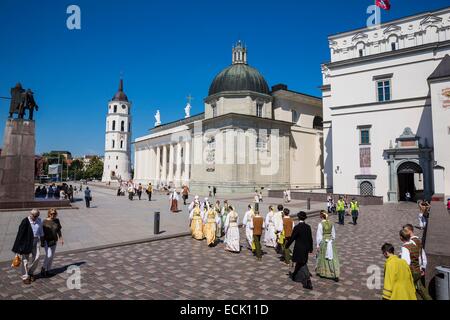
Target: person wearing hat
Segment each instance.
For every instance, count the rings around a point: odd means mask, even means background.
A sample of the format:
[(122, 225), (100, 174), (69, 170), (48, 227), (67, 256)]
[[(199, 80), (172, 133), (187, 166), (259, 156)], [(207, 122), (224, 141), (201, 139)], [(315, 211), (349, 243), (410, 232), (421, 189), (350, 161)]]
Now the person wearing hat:
[(296, 263), (294, 270), (294, 272), (290, 273), (293, 281), (302, 283), (304, 288), (309, 289), (313, 289), (311, 279), (310, 280), (311, 275), (308, 269), (307, 265), (309, 254), (313, 253), (313, 241), (311, 227), (305, 223), (307, 216), (305, 212), (302, 211), (297, 214), (299, 222), (294, 228), (291, 236), (287, 242), (285, 246), (287, 250), (295, 240), (295, 243), (292, 257), (292, 261)]
[(358, 201), (354, 198), (353, 197), (350, 203), (350, 209), (353, 222), (353, 225), (355, 225), (357, 224), (357, 220), (359, 215), (359, 205)]

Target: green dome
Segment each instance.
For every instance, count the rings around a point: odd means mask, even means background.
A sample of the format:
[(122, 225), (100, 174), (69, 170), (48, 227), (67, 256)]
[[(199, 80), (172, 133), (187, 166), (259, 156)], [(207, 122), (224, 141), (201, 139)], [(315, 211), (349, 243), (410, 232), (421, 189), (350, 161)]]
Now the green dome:
[(238, 63), (230, 66), (222, 71), (216, 76), (211, 85), (209, 91), (209, 96), (224, 92), (249, 91), (265, 94), (269, 94), (270, 92), (267, 82), (258, 70), (243, 63)]

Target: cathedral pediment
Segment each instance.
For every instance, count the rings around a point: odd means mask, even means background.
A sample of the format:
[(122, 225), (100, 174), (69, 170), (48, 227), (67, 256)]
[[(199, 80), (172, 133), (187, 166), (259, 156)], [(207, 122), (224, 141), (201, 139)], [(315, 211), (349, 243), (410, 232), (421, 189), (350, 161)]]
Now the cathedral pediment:
[(425, 18), (425, 19), (420, 22), (421, 25), (436, 24), (442, 22), (442, 18), (432, 15), (430, 15)]

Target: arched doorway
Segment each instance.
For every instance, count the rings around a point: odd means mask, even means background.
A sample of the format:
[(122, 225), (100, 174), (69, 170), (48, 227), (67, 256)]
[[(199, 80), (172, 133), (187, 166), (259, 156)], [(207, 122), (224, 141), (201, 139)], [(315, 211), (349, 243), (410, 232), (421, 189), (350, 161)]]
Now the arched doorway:
[(423, 192), (423, 181), (422, 177), (423, 173), (421, 166), (414, 162), (408, 161), (400, 164), (397, 170), (398, 180), (398, 196), (399, 201), (406, 201), (406, 194), (407, 192), (411, 195), (411, 199), (415, 201), (419, 193)]

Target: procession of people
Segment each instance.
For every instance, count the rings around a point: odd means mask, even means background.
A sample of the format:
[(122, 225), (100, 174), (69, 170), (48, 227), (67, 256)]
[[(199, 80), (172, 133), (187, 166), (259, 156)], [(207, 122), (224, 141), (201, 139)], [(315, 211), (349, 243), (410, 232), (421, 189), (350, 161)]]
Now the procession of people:
[[(225, 250), (234, 253), (242, 252), (241, 240), (245, 242), (247, 249), (252, 252), (258, 261), (262, 261), (264, 252), (262, 245), (280, 255), (280, 260), (291, 268), (295, 264), (294, 272), (290, 272), (290, 276), (293, 281), (302, 283), (304, 288), (312, 289), (311, 275), (307, 265), (309, 255), (314, 253), (311, 227), (305, 221), (307, 217), (306, 213), (302, 211), (296, 215), (300, 223), (296, 225), (289, 209), (280, 204), (275, 212), (273, 206), (269, 206), (267, 214), (263, 217), (259, 208), (260, 201), (249, 204), (242, 220), (242, 226), (244, 230), (244, 239), (241, 239), (239, 228), (240, 218), (234, 207), (230, 205), (228, 200), (223, 201), (223, 207), (218, 199), (213, 206), (206, 197), (203, 201), (197, 195), (189, 205), (189, 225), (192, 238), (201, 241), (205, 240), (207, 247), (214, 247), (222, 241)], [(317, 227), (316, 274), (321, 277), (339, 281), (340, 269), (338, 253), (334, 242), (336, 238), (336, 231), (333, 224), (328, 218), (327, 211), (321, 211), (321, 221)], [(289, 249), (294, 242), (293, 251)]]
[[(327, 197), (328, 210), (320, 210), (320, 220), (317, 225), (314, 240), (311, 226), (306, 223), (307, 215), (303, 210), (295, 214), (281, 204), (268, 206), (267, 214), (262, 215), (262, 196), (255, 192), (254, 202), (250, 203), (241, 220), (235, 206), (230, 204), (228, 200), (211, 202), (207, 196), (202, 201), (197, 194), (187, 208), (189, 213), (189, 228), (193, 239), (200, 241), (205, 240), (207, 247), (214, 248), (221, 242), (227, 252), (238, 254), (242, 252), (242, 241), (258, 261), (263, 261), (264, 250), (273, 250), (289, 268), (289, 276), (293, 281), (301, 283), (305, 289), (313, 290), (312, 275), (308, 267), (309, 256), (314, 254), (315, 265), (313, 270), (318, 278), (339, 282), (341, 273), (339, 253), (336, 243), (339, 229), (330, 218), (330, 214), (337, 213), (338, 225), (343, 225), (346, 214), (352, 217), (352, 224), (356, 226), (360, 211), (360, 205), (354, 197), (347, 203), (347, 196), (339, 196), (335, 208), (332, 197)], [(396, 255), (394, 245), (386, 242), (382, 247), (382, 254), (386, 258), (382, 299), (393, 300), (415, 300), (419, 297), (423, 300), (432, 300), (424, 281), (427, 259), (422, 240), (415, 234), (413, 224), (405, 224), (399, 232), (400, 250)], [(12, 251), (16, 254), (13, 265), (21, 270), (23, 284), (30, 284), (36, 279), (41, 247), (44, 251), (44, 259), (40, 274), (43, 279), (52, 275), (52, 265), (58, 242), (63, 246), (62, 228), (55, 209), (49, 209), (46, 220), (41, 220), (39, 210), (33, 209), (28, 216), (21, 221)], [(180, 213), (179, 202), (181, 196), (185, 205), (188, 198), (189, 189), (184, 185), (180, 191), (173, 187), (167, 190), (170, 212)], [(119, 187), (127, 189), (130, 201), (137, 194), (139, 200), (144, 189), (151, 201), (153, 190), (151, 183), (146, 186), (129, 182)], [(431, 209), (430, 203), (421, 199), (418, 203), (419, 221), (419, 229), (426, 228)], [(87, 185), (84, 191), (87, 208), (92, 200), (91, 191)], [(243, 240), (240, 231), (240, 222), (243, 229)], [(298, 223), (293, 220), (296, 215)]]

